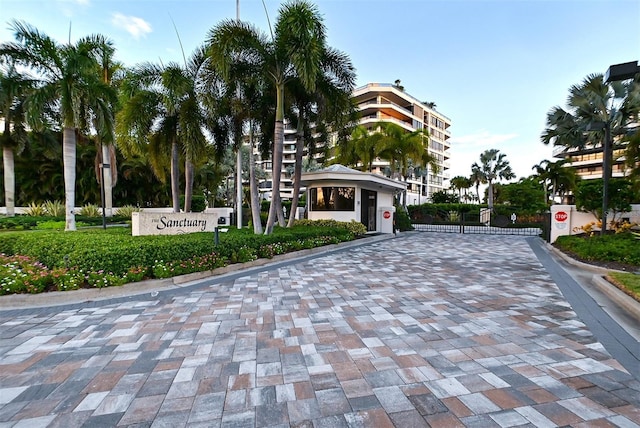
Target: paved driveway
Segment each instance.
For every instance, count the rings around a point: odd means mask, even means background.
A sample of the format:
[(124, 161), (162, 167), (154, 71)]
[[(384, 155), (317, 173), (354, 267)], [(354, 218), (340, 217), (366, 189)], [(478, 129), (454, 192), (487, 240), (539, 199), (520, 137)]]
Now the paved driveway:
[(325, 255), (297, 260), (259, 271), (208, 280), (184, 289), (111, 302), (40, 310), (0, 311), (0, 427), (47, 426), (259, 427), (274, 426), (326, 427), (515, 426), (640, 426), (640, 382), (609, 354), (571, 308), (528, 244), (532, 238), (496, 236), (414, 233)]

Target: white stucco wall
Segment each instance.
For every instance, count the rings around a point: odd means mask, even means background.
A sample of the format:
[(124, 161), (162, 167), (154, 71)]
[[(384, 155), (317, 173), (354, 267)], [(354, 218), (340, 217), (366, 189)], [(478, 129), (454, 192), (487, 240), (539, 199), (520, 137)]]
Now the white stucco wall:
[[(376, 223), (376, 231), (383, 233), (393, 233), (393, 212), (396, 212), (393, 206), (394, 200), (393, 192), (374, 186), (367, 186), (360, 183), (337, 180), (331, 180), (311, 184), (306, 187), (308, 192), (311, 188), (326, 187), (355, 187), (355, 203), (353, 211), (312, 211), (310, 205), (307, 215), (308, 219), (312, 220), (331, 219), (347, 222), (354, 221), (361, 222), (362, 190), (363, 189), (377, 192)], [(384, 211), (391, 211), (392, 215), (390, 219), (384, 219), (383, 216)], [(307, 199), (307, 204), (310, 204), (310, 198), (308, 194)]]
[[(553, 243), (559, 236), (580, 234), (584, 231), (580, 227), (599, 220), (592, 214), (578, 211), (575, 205), (551, 205), (551, 227), (550, 242)], [(632, 223), (640, 224), (640, 204), (632, 205), (632, 211), (628, 213), (624, 213), (619, 217), (627, 219)], [(613, 221), (613, 215), (609, 213), (608, 222)]]

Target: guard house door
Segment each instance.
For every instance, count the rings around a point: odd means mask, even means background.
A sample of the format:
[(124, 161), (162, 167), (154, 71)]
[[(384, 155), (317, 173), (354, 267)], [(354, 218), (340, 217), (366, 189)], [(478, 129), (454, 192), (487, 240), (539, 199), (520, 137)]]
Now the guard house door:
[(361, 221), (366, 227), (368, 231), (376, 231), (376, 222), (377, 200), (377, 192), (363, 189), (361, 191)]

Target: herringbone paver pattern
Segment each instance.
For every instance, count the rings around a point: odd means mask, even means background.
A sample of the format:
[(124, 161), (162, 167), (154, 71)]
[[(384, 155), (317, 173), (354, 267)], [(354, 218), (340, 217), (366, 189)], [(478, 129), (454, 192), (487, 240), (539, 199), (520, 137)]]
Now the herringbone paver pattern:
[(129, 426), (134, 427), (300, 427), (543, 426), (640, 426), (640, 383), (612, 358), (577, 317), (532, 252), (525, 238), (470, 235), (413, 234), (218, 283), (186, 289), (180, 293), (76, 309), (0, 314), (0, 427), (46, 426), (69, 427)]

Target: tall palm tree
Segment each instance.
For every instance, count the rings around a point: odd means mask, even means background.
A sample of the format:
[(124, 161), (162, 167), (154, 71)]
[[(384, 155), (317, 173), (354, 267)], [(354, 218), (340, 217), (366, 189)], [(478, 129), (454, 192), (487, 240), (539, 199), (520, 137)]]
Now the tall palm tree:
[(305, 0), (291, 0), (281, 7), (270, 39), (251, 24), (235, 20), (225, 20), (209, 32), (208, 40), (210, 58), (226, 79), (229, 75), (232, 64), (240, 62), (250, 63), (260, 69), (265, 76), (273, 82), (276, 92), (276, 105), (275, 128), (272, 155), (272, 196), (265, 234), (272, 233), (277, 213), (280, 225), (284, 227), (284, 218), (281, 214), (280, 187), (284, 134), (284, 87), (293, 77), (297, 77), (307, 90), (311, 91), (315, 89), (323, 55), (326, 50), (326, 30), (321, 15), (315, 6)]
[(479, 165), (475, 162), (471, 167), (472, 172), (470, 178), (471, 182), (475, 185), (476, 191), (476, 196), (478, 203), (481, 203), (479, 188), (480, 184), (486, 184), (486, 180)]
[[(117, 183), (117, 160), (115, 148), (115, 130), (113, 125), (116, 105), (112, 105), (109, 109), (98, 110), (110, 116), (107, 118), (103, 118), (98, 115), (94, 118), (94, 127), (96, 131), (96, 140), (97, 149), (95, 161), (95, 170), (97, 178), (103, 192), (103, 205), (106, 211), (111, 215), (113, 206), (113, 188)], [(124, 69), (122, 64), (114, 60), (115, 49), (109, 41), (104, 40), (99, 49), (98, 58), (99, 73), (103, 82), (110, 86), (114, 86), (114, 76)], [(105, 124), (110, 124), (110, 126), (105, 126)]]
[[(627, 83), (619, 82), (605, 83), (602, 74), (593, 74), (588, 76), (579, 84), (571, 86), (567, 103), (567, 109), (557, 106), (553, 107), (547, 115), (546, 127), (541, 136), (541, 141), (545, 144), (569, 148), (604, 147), (605, 132), (608, 127), (614, 146), (630, 137), (629, 130), (630, 125), (636, 123), (640, 112), (640, 83), (636, 80)], [(607, 124), (598, 131), (588, 131), (595, 124)], [(610, 176), (612, 171), (603, 171)], [(611, 150), (605, 155), (610, 158)]]
[(315, 123), (324, 141), (328, 141), (328, 130), (334, 130), (350, 128), (350, 123), (354, 116), (355, 107), (351, 99), (351, 95), (355, 82), (355, 70), (348, 56), (336, 50), (327, 48), (321, 62), (321, 69), (317, 79), (316, 90), (312, 92), (308, 91), (298, 79), (294, 80), (290, 86), (288, 93), (297, 112), (296, 152), (293, 176), (293, 190), (288, 227), (293, 225), (297, 208), (301, 185), (301, 178), (303, 166), (303, 156), (305, 141), (309, 142), (310, 154), (313, 150), (314, 139), (311, 135), (309, 123)]
[(193, 163), (203, 154), (207, 144), (203, 129), (206, 123), (196, 92), (197, 76), (206, 58), (204, 49), (200, 48), (194, 52), (184, 68), (176, 63), (161, 65), (149, 63), (140, 64), (129, 73), (122, 85), (122, 109), (117, 116), (117, 139), (119, 147), (129, 154), (139, 154), (148, 150), (157, 177), (162, 180), (165, 178), (165, 168), (169, 163), (173, 212), (180, 212), (179, 165), (182, 153), (185, 167), (185, 211), (190, 211), (190, 204), (193, 187)]
[(463, 201), (462, 200), (462, 191), (470, 188), (473, 184), (468, 177), (460, 176), (454, 176), (450, 181), (451, 187), (459, 192), (459, 200)]
[[(75, 203), (76, 151), (76, 132), (87, 132), (94, 116), (98, 115), (106, 119), (109, 115), (99, 111), (109, 109), (115, 98), (115, 91), (101, 80), (98, 72), (97, 57), (105, 42), (104, 37), (95, 35), (82, 38), (75, 43), (60, 44), (26, 23), (13, 21), (11, 25), (16, 41), (0, 44), (0, 56), (9, 56), (19, 65), (32, 69), (38, 82), (38, 86), (27, 100), (26, 109), (29, 124), (35, 129), (42, 129), (50, 125), (51, 121), (55, 120), (60, 123), (63, 131), (63, 150), (65, 197), (65, 230), (76, 230), (74, 209)], [(104, 122), (105, 127), (113, 125)]]
[(479, 171), (479, 173), (483, 179), (488, 185), (488, 208), (493, 211), (494, 201), (494, 192), (493, 185), (496, 180), (504, 179), (509, 180), (515, 178), (515, 176), (504, 153), (500, 153), (498, 149), (488, 149), (480, 155), (480, 164), (474, 163), (472, 166), (472, 171)]
[(538, 178), (542, 181), (545, 192), (545, 202), (548, 203), (547, 193), (550, 192), (552, 204), (554, 204), (557, 196), (563, 196), (567, 193), (575, 189), (575, 186), (579, 178), (577, 174), (573, 168), (567, 166), (568, 160), (563, 159), (555, 162), (544, 160), (532, 168), (538, 173)]
[[(256, 140), (256, 135), (263, 137), (272, 133), (273, 121), (272, 105), (274, 100), (270, 95), (271, 84), (251, 62), (230, 61), (228, 75), (223, 77), (217, 65), (213, 61), (207, 60), (200, 75), (199, 90), (209, 124), (219, 154), (224, 153), (226, 147), (230, 141), (239, 159), (243, 157), (239, 153), (248, 130), (249, 154), (250, 159), (247, 166), (250, 194), (251, 215), (254, 233), (259, 234), (263, 232), (260, 216), (261, 207), (254, 156)], [(243, 170), (236, 162), (236, 174)]]
[(24, 111), (24, 104), (27, 96), (34, 86), (34, 81), (27, 76), (17, 72), (14, 63), (9, 63), (6, 67), (0, 70), (0, 116), (5, 124), (0, 140), (2, 146), (3, 156), (5, 200), (6, 214), (10, 216), (15, 216), (15, 167), (14, 156), (16, 151), (27, 139), (25, 124), (26, 119)]

